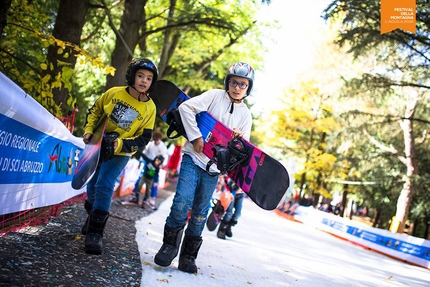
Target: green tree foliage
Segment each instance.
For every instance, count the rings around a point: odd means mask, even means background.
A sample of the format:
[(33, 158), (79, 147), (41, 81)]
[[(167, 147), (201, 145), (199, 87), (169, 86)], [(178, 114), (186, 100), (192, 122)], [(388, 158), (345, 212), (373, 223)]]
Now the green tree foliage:
[[(98, 75), (91, 74), (91, 67), (78, 67), (79, 82), (86, 101), (91, 102), (108, 87), (115, 85), (124, 85), (125, 81), (124, 74), (129, 61), (133, 57), (141, 56), (150, 58), (157, 64), (161, 78), (166, 78), (176, 83), (190, 96), (194, 96), (204, 90), (212, 88), (222, 88), (226, 70), (232, 63), (239, 61), (245, 61), (251, 64), (256, 69), (261, 66), (262, 59), (265, 51), (260, 39), (260, 27), (267, 23), (255, 23), (254, 19), (259, 3), (249, 2), (237, 12), (238, 1), (170, 1), (148, 2), (126, 1), (123, 5), (115, 6), (109, 3), (96, 10), (89, 10), (94, 16), (84, 28), (83, 38), (89, 40), (83, 41), (83, 46), (86, 50), (95, 52), (102, 58), (104, 63), (110, 63), (115, 69), (115, 73), (108, 76), (106, 80)], [(131, 21), (139, 25), (127, 25)], [(103, 19), (110, 20), (103, 23)]]
[[(259, 4), (250, 1), (241, 4), (241, 9), (236, 9), (240, 1), (161, 1), (157, 2), (146, 2), (143, 10), (138, 6), (134, 8), (126, 6), (121, 19), (121, 25), (116, 34), (116, 44), (112, 52), (111, 63), (118, 71), (114, 76), (108, 76), (106, 87), (123, 84), (123, 76), (126, 68), (132, 56), (139, 55), (153, 59), (158, 65), (161, 78), (167, 78), (181, 85), (186, 92), (199, 91), (212, 88), (215, 84), (219, 85), (225, 74), (226, 67), (239, 60), (250, 61), (257, 67), (262, 58), (257, 51), (264, 51), (258, 45), (258, 28), (254, 19)], [(139, 19), (138, 26), (134, 28), (127, 24), (135, 18)], [(243, 49), (244, 42), (252, 49)], [(127, 13), (127, 10), (138, 11), (133, 14)], [(192, 80), (192, 85), (188, 83)]]
[[(150, 1), (130, 0), (120, 1), (102, 0), (94, 2), (80, 1), (88, 6), (82, 7), (69, 0), (55, 1), (22, 1), (12, 0), (10, 6), (5, 6), (0, 17), (7, 13), (7, 21), (0, 20), (4, 23), (0, 45), (0, 70), (8, 76), (55, 115), (62, 116), (76, 104), (80, 106), (76, 126), (82, 126), (88, 106), (110, 85), (109, 79), (117, 79), (115, 83), (123, 86), (125, 69), (132, 57), (143, 56), (150, 58), (162, 68), (161, 72), (193, 95), (207, 88), (221, 87), (226, 68), (236, 61), (247, 61), (256, 68), (260, 67), (264, 49), (259, 40), (259, 28), (263, 23), (255, 24), (255, 15), (260, 4), (257, 0), (244, 2), (235, 0), (223, 1)], [(78, 14), (86, 10), (85, 24), (81, 29), (70, 21), (82, 21)], [(61, 16), (63, 6), (68, 8), (65, 16)], [(76, 134), (81, 132), (78, 128)]]
[(379, 155), (392, 156), (404, 165), (398, 169), (403, 173), (403, 186), (397, 200), (396, 215), (399, 225), (395, 230), (402, 233), (408, 218), (408, 213), (417, 184), (417, 180), (421, 175), (418, 168), (417, 145), (429, 140), (425, 132), (428, 128), (428, 123), (424, 119), (428, 118), (428, 93), (430, 86), (428, 78), (430, 40), (428, 28), (430, 24), (428, 1), (417, 1), (417, 33), (413, 34), (398, 30), (380, 35), (380, 2), (372, 0), (358, 1), (333, 1), (325, 11), (325, 20), (339, 21), (343, 23), (337, 42), (341, 46), (346, 44), (350, 46), (349, 52), (353, 54), (357, 59), (365, 60), (370, 57), (374, 59), (374, 68), (347, 83), (344, 94), (350, 98), (360, 99), (361, 103), (356, 110), (348, 113), (350, 118), (355, 117), (356, 128), (368, 139), (368, 143), (378, 148)]
[(273, 153), (280, 158), (282, 154), (290, 157), (289, 161), (295, 162), (295, 190), (303, 194), (314, 194), (314, 204), (317, 205), (321, 196), (328, 200), (335, 194), (344, 193), (345, 197), (343, 203), (345, 208), (347, 194), (353, 194), (359, 191), (358, 186), (350, 186), (345, 193), (343, 180), (357, 180), (358, 172), (354, 163), (359, 160), (354, 158), (351, 151), (353, 144), (345, 131), (345, 125), (338, 115), (347, 108), (345, 104), (339, 97), (339, 90), (344, 80), (352, 77), (357, 73), (354, 71), (361, 69), (361, 65), (355, 64), (345, 52), (328, 41), (332, 41), (332, 32), (327, 29), (318, 32), (325, 35), (321, 43), (315, 44), (318, 48), (311, 61), (313, 64), (301, 74), (297, 76), (297, 82), (286, 87), (279, 99), (278, 109), (270, 114), (268, 118), (263, 116), (255, 133), (264, 139), (264, 145), (276, 147)]
[(44, 70), (43, 77), (46, 81), (46, 91), (48, 94), (52, 91), (54, 103), (60, 108), (60, 114), (66, 114), (74, 103), (74, 99), (69, 97), (69, 93), (72, 89), (72, 79), (76, 62), (76, 58), (80, 56), (81, 52), (80, 45), (80, 40), (82, 32), (82, 28), (85, 22), (85, 17), (90, 5), (90, 0), (73, 1), (75, 0), (61, 0), (59, 6), (56, 19), (52, 33), (52, 38), (56, 40), (52, 45), (51, 43), (47, 49), (46, 61), (48, 64)]
[[(55, 96), (55, 91), (68, 91), (72, 90), (74, 71), (74, 62), (78, 56), (99, 68), (104, 68), (103, 63), (98, 60), (86, 51), (80, 48), (78, 44), (69, 42), (64, 39), (57, 38), (53, 36), (58, 10), (60, 6), (58, 1), (17, 1), (13, 0), (8, 11), (6, 25), (3, 30), (0, 45), (0, 70), (10, 78), (52, 113), (57, 116), (64, 116), (68, 111), (72, 110), (76, 99), (68, 95), (60, 101)], [(63, 34), (72, 33), (70, 22), (68, 26), (60, 25), (57, 29)], [(73, 13), (73, 11), (66, 10), (67, 13)], [(71, 7), (79, 8), (78, 4)]]
[(333, 108), (329, 103), (329, 96), (320, 90), (317, 83), (313, 81), (309, 81), (300, 83), (296, 86), (286, 90), (283, 100), (283, 108), (273, 113), (273, 135), (267, 137), (267, 141), (273, 142), (278, 149), (282, 150), (282, 153), (292, 156), (296, 159), (297, 163), (298, 169), (295, 175), (300, 194), (319, 194), (330, 199), (331, 195), (328, 186), (334, 170), (333, 167), (337, 159), (336, 155), (331, 152), (333, 151), (328, 145), (328, 139), (339, 127), (333, 116)]

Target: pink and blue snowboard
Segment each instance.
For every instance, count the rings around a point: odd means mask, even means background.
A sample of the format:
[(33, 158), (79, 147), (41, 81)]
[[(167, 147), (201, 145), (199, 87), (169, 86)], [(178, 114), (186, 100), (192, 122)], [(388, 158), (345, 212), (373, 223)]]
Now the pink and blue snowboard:
[[(252, 152), (249, 159), (235, 169), (231, 171), (228, 175), (258, 206), (266, 210), (272, 210), (276, 208), (286, 192), (290, 184), (289, 175), (285, 167), (279, 162), (251, 143), (247, 141), (248, 148)], [(205, 143), (203, 153), (211, 159), (213, 155), (212, 147), (217, 144), (226, 145), (231, 138), (232, 130), (217, 120), (207, 112), (202, 112), (197, 115), (197, 122)], [(157, 81), (154, 91), (150, 95), (157, 107), (157, 114), (162, 120), (166, 122), (168, 112), (177, 107), (184, 101), (188, 100), (189, 96), (182, 92), (176, 85), (169, 81), (165, 80)]]

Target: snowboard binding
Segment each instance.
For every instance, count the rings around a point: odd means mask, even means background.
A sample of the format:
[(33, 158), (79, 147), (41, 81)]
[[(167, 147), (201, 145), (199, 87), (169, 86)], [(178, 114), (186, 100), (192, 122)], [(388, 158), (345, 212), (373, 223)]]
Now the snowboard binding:
[(114, 153), (114, 149), (113, 145), (116, 138), (117, 139), (119, 135), (119, 133), (115, 132), (104, 133), (101, 147), (100, 156), (100, 160), (105, 162), (113, 158)]
[(234, 138), (228, 142), (228, 146), (225, 146), (218, 144), (212, 147), (212, 150), (214, 154), (213, 156), (207, 164), (206, 170), (210, 175), (215, 176), (219, 174), (210, 172), (210, 166), (215, 163), (221, 174), (227, 174), (234, 169), (239, 165), (244, 162), (248, 159), (249, 153), (247, 146), (245, 142), (242, 138)]

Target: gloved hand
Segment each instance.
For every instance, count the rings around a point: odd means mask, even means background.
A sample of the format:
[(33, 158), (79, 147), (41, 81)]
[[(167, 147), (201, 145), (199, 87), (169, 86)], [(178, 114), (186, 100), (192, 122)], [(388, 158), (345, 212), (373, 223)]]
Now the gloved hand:
[(104, 134), (101, 146), (100, 155), (100, 160), (103, 161), (107, 161), (111, 159), (112, 159), (115, 150), (114, 145), (114, 140), (118, 138), (119, 134), (116, 132), (109, 132), (111, 133), (106, 133)]

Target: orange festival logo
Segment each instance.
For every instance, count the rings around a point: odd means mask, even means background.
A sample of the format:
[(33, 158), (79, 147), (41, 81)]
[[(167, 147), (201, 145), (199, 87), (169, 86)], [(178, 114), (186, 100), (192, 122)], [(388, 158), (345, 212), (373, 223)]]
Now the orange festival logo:
[(416, 0), (381, 0), (381, 5), (380, 34), (388, 33), (396, 29), (401, 29), (406, 32), (408, 31), (414, 34), (416, 33)]

